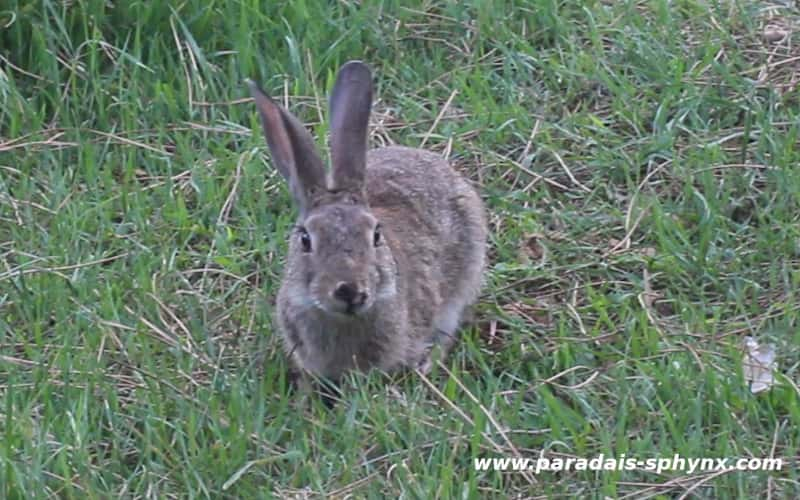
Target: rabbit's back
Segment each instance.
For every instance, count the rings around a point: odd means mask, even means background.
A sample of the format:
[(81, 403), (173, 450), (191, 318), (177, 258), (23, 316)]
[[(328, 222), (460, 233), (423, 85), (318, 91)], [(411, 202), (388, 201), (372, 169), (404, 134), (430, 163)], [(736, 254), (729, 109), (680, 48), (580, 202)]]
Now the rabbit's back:
[[(475, 189), (440, 156), (434, 153), (412, 148), (393, 146), (372, 150), (367, 154), (366, 186), (369, 205), (386, 229), (388, 239), (393, 239), (393, 253), (401, 269), (407, 269), (405, 280), (412, 316), (411, 320), (417, 327), (412, 332), (423, 336), (430, 335), (430, 326), (451, 336), (457, 328), (464, 309), (476, 299), (479, 292), (485, 260), (487, 229), (483, 205)], [(448, 346), (452, 342), (448, 339), (437, 339)]]

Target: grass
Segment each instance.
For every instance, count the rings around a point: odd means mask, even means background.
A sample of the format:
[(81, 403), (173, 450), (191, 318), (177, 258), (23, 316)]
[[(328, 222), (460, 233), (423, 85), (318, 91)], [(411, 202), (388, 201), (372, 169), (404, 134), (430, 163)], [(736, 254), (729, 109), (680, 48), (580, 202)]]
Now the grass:
[[(800, 176), (797, 8), (779, 1), (647, 1), (365, 2), (305, 0), (272, 7), (252, 0), (153, 2), (9, 0), (0, 12), (0, 391), (0, 496), (7, 498), (212, 497), (397, 497), (790, 498), (800, 495), (797, 461), (800, 443), (800, 299)], [(307, 122), (322, 146), (327, 132), (325, 101), (338, 65), (357, 57), (374, 66), (377, 85), (371, 144), (424, 145), (441, 153), (481, 188), (491, 219), (491, 263), (476, 318), (453, 355), (429, 377), (353, 375), (339, 404), (329, 411), (317, 398), (304, 405), (291, 388), (271, 318), (293, 215), (286, 189), (272, 166), (243, 79), (255, 78)], [(540, 456), (552, 457), (780, 457), (787, 461), (780, 472), (570, 471), (530, 474), (475, 471), (473, 457)], [(741, 343), (745, 334), (776, 346), (780, 376), (770, 391), (753, 395), (743, 377)]]

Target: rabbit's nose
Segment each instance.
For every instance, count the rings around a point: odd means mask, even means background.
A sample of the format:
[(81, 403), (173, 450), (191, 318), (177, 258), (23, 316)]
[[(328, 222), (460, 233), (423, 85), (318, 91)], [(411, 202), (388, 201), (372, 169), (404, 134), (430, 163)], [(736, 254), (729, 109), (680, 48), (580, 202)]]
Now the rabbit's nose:
[(333, 294), (335, 298), (347, 304), (349, 309), (361, 307), (366, 302), (367, 294), (363, 291), (354, 283), (341, 282), (337, 284)]

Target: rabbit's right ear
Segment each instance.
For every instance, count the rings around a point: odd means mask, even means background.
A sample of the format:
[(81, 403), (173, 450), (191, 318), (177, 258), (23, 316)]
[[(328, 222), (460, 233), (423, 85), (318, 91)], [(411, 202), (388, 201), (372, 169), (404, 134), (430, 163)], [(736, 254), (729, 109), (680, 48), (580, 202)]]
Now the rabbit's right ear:
[(248, 79), (247, 82), (259, 112), (265, 136), (275, 164), (279, 171), (286, 180), (301, 214), (305, 214), (311, 206), (312, 198), (325, 189), (325, 169), (322, 161), (315, 150), (313, 139), (300, 122), (290, 113), (278, 105), (261, 90), (256, 83)]
[(368, 66), (360, 61), (349, 61), (340, 69), (330, 97), (332, 186), (336, 190), (346, 189), (358, 192), (364, 190), (364, 182), (368, 136), (368, 125), (372, 102), (372, 75)]

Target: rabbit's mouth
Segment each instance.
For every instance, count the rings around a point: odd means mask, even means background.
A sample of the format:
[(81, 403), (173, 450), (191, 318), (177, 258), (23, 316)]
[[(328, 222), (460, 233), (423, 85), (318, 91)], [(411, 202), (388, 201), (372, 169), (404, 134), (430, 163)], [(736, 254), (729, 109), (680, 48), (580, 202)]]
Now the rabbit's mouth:
[(327, 311), (346, 316), (357, 316), (368, 310), (373, 303), (372, 296), (368, 288), (363, 282), (349, 281), (339, 281), (330, 290), (322, 301)]
[(315, 304), (319, 309), (332, 316), (338, 317), (342, 319), (350, 319), (362, 316), (370, 310), (374, 302), (370, 297), (366, 297), (362, 300), (348, 302), (334, 299), (324, 300), (316, 300)]
[(322, 304), (318, 303), (318, 306), (327, 313), (336, 316), (343, 318), (351, 318), (361, 316), (369, 310), (372, 304), (372, 301), (367, 301), (360, 304), (344, 304), (337, 301), (333, 301)]

